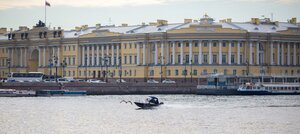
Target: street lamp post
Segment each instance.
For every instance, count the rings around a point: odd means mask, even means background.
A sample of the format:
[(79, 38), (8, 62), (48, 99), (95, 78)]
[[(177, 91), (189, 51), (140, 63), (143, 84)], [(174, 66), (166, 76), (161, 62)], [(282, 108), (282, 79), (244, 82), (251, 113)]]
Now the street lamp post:
[(160, 80), (161, 84), (162, 82), (163, 77), (162, 79), (163, 72), (162, 67), (164, 62), (162, 61), (164, 61), (164, 57), (160, 57), (159, 60), (160, 58)]
[(64, 59), (63, 62), (61, 64), (63, 70), (62, 71), (62, 77), (64, 77), (65, 73), (65, 68), (67, 65), (66, 61)]
[(192, 69), (192, 63), (193, 65), (192, 60), (190, 60), (191, 62), (190, 66), (191, 65), (190, 73), (191, 79), (191, 84), (192, 82), (192, 78), (193, 74)]
[(87, 81), (87, 58), (85, 61), (85, 81)]
[(186, 66), (186, 59), (184, 59), (183, 58), (185, 67), (184, 72), (184, 77), (185, 75), (184, 81), (186, 82), (187, 71)]
[(105, 59), (105, 63), (106, 69), (105, 74), (106, 82), (108, 82), (108, 58), (110, 57), (106, 57)]
[(122, 80), (122, 64), (121, 57), (117, 57), (119, 58), (119, 64), (120, 68), (119, 73), (120, 79), (120, 83), (122, 83), (121, 78)]
[(56, 82), (58, 82), (57, 79), (57, 68), (58, 58), (54, 56), (54, 57), (55, 71), (56, 71), (55, 74), (55, 78)]
[(53, 64), (52, 61), (53, 63), (52, 59), (49, 59), (49, 74), (50, 78), (48, 79), (51, 79), (52, 72), (52, 68)]

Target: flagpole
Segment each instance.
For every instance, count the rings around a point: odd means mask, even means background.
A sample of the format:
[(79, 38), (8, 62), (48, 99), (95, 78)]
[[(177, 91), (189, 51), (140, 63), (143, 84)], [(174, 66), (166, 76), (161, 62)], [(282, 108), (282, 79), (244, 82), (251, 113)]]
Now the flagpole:
[(45, 7), (45, 28), (47, 26), (46, 23), (46, 0), (45, 1), (44, 5)]

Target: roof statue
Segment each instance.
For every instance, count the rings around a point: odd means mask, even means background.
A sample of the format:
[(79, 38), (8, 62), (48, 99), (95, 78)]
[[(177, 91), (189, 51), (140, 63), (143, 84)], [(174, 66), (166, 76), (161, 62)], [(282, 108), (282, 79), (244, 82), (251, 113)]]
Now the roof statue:
[(203, 18), (200, 19), (200, 23), (203, 24), (212, 24), (214, 21), (214, 19), (208, 16), (206, 12), (204, 16), (203, 17)]
[(43, 23), (40, 19), (39, 21), (36, 25), (36, 27), (45, 27), (45, 23)]

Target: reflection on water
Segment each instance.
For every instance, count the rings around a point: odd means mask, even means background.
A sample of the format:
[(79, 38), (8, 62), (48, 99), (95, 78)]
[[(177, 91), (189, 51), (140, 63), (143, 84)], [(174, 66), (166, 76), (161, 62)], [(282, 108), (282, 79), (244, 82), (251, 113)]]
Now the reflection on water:
[(300, 130), (300, 120), (299, 116), (300, 110), (300, 96), (208, 96), (186, 95), (156, 95), (164, 104), (153, 109), (141, 110), (133, 104), (127, 103), (119, 103), (123, 100), (130, 101), (138, 101), (142, 102), (147, 96), (143, 95), (129, 95), (127, 96), (93, 96), (71, 97), (48, 97), (16, 98), (0, 98), (0, 133), (41, 133), (45, 134), (52, 133), (112, 133), (144, 134), (161, 133), (179, 134), (186, 133), (192, 134), (205, 133), (292, 133), (298, 133)]

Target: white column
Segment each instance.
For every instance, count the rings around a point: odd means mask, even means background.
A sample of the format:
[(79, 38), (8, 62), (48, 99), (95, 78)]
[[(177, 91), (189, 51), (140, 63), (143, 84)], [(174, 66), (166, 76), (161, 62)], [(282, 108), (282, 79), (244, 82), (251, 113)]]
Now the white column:
[(146, 50), (146, 45), (144, 41), (143, 43), (143, 65), (146, 65), (146, 51), (145, 48)]
[(90, 46), (92, 47), (92, 66), (96, 65), (95, 64), (95, 60), (94, 62), (95, 56), (94, 52), (95, 50), (95, 45)]
[(160, 56), (161, 60), (160, 63), (163, 64), (164, 62), (164, 57), (165, 59), (164, 54), (164, 44), (162, 40), (161, 45), (161, 58)]
[(58, 45), (57, 50), (57, 60), (58, 58), (57, 63), (58, 65), (56, 66), (60, 66), (60, 47)]
[(173, 56), (172, 64), (174, 65), (176, 60), (174, 59), (176, 59), (175, 56), (175, 49), (176, 45), (175, 42), (176, 41), (172, 42), (172, 58)]
[(90, 48), (91, 47), (87, 46), (87, 66), (90, 66)]
[(10, 48), (7, 48), (7, 58), (11, 59), (10, 58), (11, 56), (10, 55)]
[[(117, 51), (116, 49), (117, 53), (116, 51), (117, 56), (116, 60), (116, 64), (119, 65), (120, 60), (119, 62), (119, 44), (117, 44)], [(139, 57), (138, 60), (139, 62)], [(138, 47), (139, 47), (139, 46), (138, 45)]]
[(52, 47), (52, 63), (54, 63), (55, 50), (55, 47)]
[(38, 67), (42, 66), (41, 65), (41, 48), (39, 46), (38, 50), (39, 54), (38, 55)]
[[(46, 47), (44, 47), (43, 50), (43, 65), (45, 68), (46, 64)], [(26, 59), (25, 58), (25, 60), (26, 60)]]
[(273, 41), (271, 41), (270, 48), (271, 46), (270, 51), (270, 64), (273, 65)]
[(82, 61), (81, 65), (84, 66), (86, 66), (85, 57), (85, 46), (82, 46)]
[(209, 64), (212, 64), (212, 42), (213, 41), (209, 40)]
[(106, 57), (108, 61), (107, 62), (108, 65), (110, 65), (109, 60), (109, 44), (107, 44), (106, 47), (106, 56), (108, 57)]
[(169, 62), (169, 55), (170, 57), (169, 48), (169, 44), (170, 46), (169, 42), (167, 42), (166, 47), (166, 61), (165, 59), (167, 65)]
[(192, 45), (193, 47), (192, 41), (189, 41), (189, 64), (192, 64)]
[(296, 43), (294, 43), (293, 48), (294, 46), (293, 51), (293, 65), (296, 65), (296, 58), (297, 60), (296, 53)]
[(281, 65), (285, 65), (284, 62), (284, 43), (282, 43), (281, 46)]
[(183, 44), (184, 46), (183, 41), (180, 41), (180, 47), (181, 45), (180, 52), (180, 64), (183, 64), (183, 53), (184, 55), (183, 50)]
[(198, 60), (199, 64), (202, 64), (202, 41), (200, 39), (198, 42), (199, 51)]
[(27, 48), (24, 49), (25, 53), (25, 54), (24, 58), (25, 56), (24, 64), (26, 68), (27, 66)]
[(101, 63), (103, 67), (104, 64), (104, 44), (102, 44), (101, 47)]
[(137, 49), (137, 53), (136, 51), (137, 55), (137, 65), (140, 65), (140, 43), (136, 43)]
[(280, 62), (280, 42), (277, 42), (277, 65), (278, 65), (282, 64)]
[(240, 61), (240, 46), (241, 42), (239, 41), (238, 40), (237, 47), (238, 45), (237, 56), (237, 63), (238, 65), (241, 64)]
[(290, 65), (290, 54), (291, 56), (290, 49), (290, 43), (287, 43), (288, 48), (287, 53), (287, 65)]
[(23, 48), (20, 48), (20, 65), (22, 68), (23, 64)]
[(111, 59), (112, 57), (111, 61), (111, 65), (114, 65), (114, 55), (115, 57), (114, 52), (114, 44), (110, 44), (112, 45), (112, 52), (111, 50), (112, 54), (111, 54), (112, 56)]
[(158, 63), (158, 46), (156, 41), (155, 44), (155, 57), (154, 55), (155, 59), (155, 65), (159, 64)]
[(100, 65), (99, 62), (99, 44), (97, 44), (96, 47), (96, 54), (97, 52), (96, 57), (96, 65), (99, 66)]
[(223, 41), (219, 40), (219, 64), (222, 64), (222, 42)]
[(257, 42), (256, 47), (256, 64), (259, 65), (259, 42)]
[(229, 42), (228, 47), (228, 64), (231, 64), (231, 53), (232, 43), (235, 43), (233, 41), (231, 42)]
[(249, 55), (249, 64), (252, 65), (253, 64), (253, 60), (252, 53), (253, 49), (252, 45), (252, 41), (248, 42), (250, 43), (249, 48), (250, 46)]
[(11, 66), (14, 66), (14, 48), (10, 49), (12, 50), (11, 53)]

